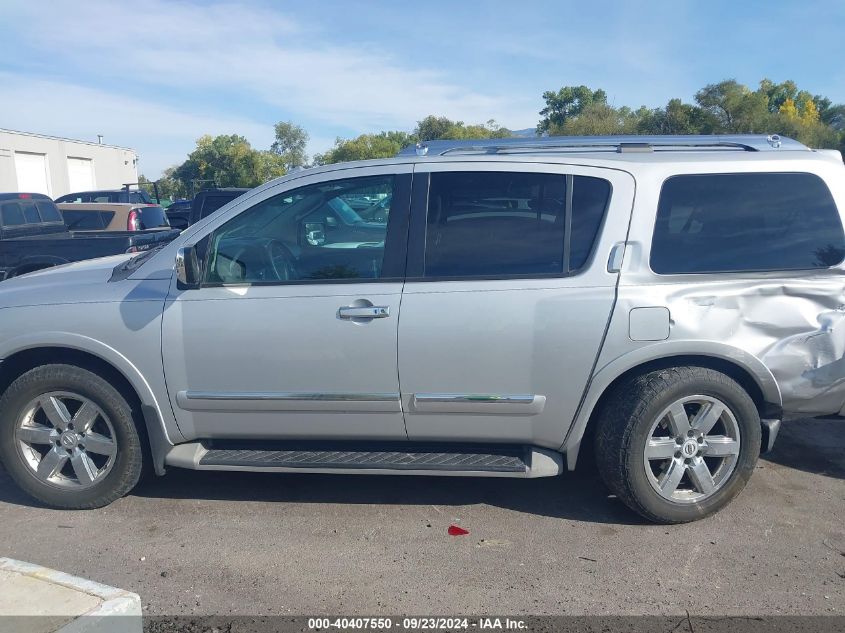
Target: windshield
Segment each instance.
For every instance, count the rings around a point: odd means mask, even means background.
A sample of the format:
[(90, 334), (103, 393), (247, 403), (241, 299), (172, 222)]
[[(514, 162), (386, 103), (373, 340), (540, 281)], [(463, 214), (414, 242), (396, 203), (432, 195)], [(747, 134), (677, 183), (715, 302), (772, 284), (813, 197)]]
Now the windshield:
[(333, 210), (334, 210), (343, 222), (349, 225), (356, 224), (364, 221), (346, 201), (338, 197), (328, 200), (327, 205)]

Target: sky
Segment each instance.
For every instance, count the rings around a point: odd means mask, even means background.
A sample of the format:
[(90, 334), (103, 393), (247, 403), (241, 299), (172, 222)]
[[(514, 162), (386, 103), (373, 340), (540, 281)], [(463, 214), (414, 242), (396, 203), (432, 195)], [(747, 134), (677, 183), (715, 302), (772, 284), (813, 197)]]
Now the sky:
[(762, 78), (795, 80), (801, 88), (845, 103), (845, 0), (710, 0), (703, 2), (688, 0), (495, 1), (453, 0), (397, 1), (318, 0), (291, 2), (264, 0), (55, 0), (0, 0), (0, 127), (92, 141), (101, 133), (105, 143), (131, 147), (140, 153), (140, 172), (155, 179), (165, 167), (181, 163), (202, 134), (242, 134), (257, 148), (268, 149), (273, 139), (273, 123), (288, 119), (310, 132), (309, 152), (325, 152), (337, 138), (390, 129), (410, 131), (423, 116), (435, 114), (475, 124), (493, 119), (512, 130), (535, 127), (544, 91), (582, 84), (606, 90), (613, 105), (660, 107), (675, 96), (691, 101), (698, 88), (730, 77), (754, 87)]

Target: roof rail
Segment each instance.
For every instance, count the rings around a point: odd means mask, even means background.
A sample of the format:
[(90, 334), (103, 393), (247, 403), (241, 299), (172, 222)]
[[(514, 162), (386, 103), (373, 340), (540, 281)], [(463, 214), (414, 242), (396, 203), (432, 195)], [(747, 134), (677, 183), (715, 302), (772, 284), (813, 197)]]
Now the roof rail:
[(516, 137), (496, 139), (464, 140), (433, 140), (406, 146), (396, 155), (441, 156), (452, 154), (478, 154), (557, 152), (632, 152), (718, 150), (763, 151), (801, 150), (810, 151), (806, 146), (790, 138), (773, 134), (769, 135), (647, 135), (586, 136), (530, 137)]

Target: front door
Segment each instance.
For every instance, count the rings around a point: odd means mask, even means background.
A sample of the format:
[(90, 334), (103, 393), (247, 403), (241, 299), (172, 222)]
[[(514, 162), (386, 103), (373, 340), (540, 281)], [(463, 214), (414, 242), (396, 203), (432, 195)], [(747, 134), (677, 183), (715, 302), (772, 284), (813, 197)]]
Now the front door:
[(202, 288), (179, 290), (174, 281), (163, 317), (163, 359), (170, 399), (181, 431), (189, 438), (283, 438), (406, 439), (400, 403), (396, 353), (398, 316), (404, 270), (411, 173), (410, 165), (340, 171), (301, 178), (265, 192), (245, 210), (228, 212), (196, 240), (204, 253)]
[(414, 440), (449, 441), (498, 441), (557, 447), (562, 444), (595, 364), (614, 301), (617, 273), (608, 271), (608, 257), (616, 242), (625, 241), (633, 199), (633, 178), (622, 171), (573, 166), (520, 163), (467, 163), (419, 165), (415, 172), (409, 260), (399, 331), (399, 372), (409, 439)]

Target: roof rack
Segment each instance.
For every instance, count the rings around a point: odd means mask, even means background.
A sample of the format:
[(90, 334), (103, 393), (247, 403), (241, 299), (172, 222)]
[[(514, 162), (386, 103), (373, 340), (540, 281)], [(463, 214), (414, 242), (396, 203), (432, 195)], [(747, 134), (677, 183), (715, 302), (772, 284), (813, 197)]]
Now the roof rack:
[(693, 151), (729, 150), (740, 151), (776, 151), (793, 150), (810, 151), (806, 146), (790, 138), (774, 134), (770, 135), (649, 135), (526, 137), (516, 137), (497, 139), (471, 140), (433, 140), (406, 146), (396, 155), (439, 156), (454, 154), (481, 154), (560, 152), (616, 152)]

